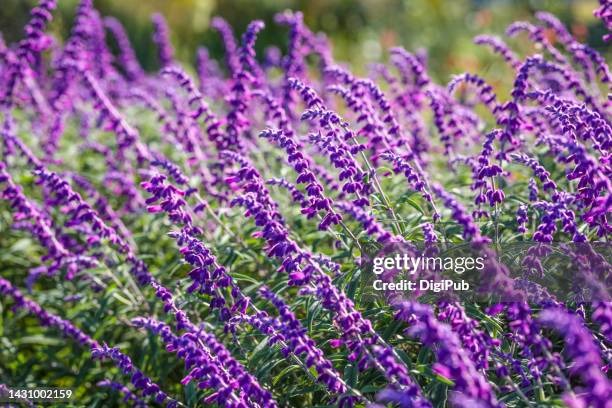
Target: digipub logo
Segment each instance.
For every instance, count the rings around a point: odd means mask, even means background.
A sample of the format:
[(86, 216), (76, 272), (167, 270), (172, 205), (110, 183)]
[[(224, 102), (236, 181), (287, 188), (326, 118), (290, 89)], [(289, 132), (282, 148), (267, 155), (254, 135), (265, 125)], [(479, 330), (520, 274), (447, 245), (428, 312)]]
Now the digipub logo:
[(578, 244), (556, 243), (547, 244), (525, 242), (501, 244), (450, 244), (396, 243), (370, 249), (362, 260), (362, 269), (364, 273), (364, 291), (368, 296), (382, 297), (389, 301), (400, 299), (417, 299), (422, 302), (453, 301), (482, 301), (511, 302), (527, 300), (533, 302), (562, 302), (566, 301), (585, 302), (610, 300), (612, 277), (610, 264), (612, 245), (605, 243), (582, 243)]

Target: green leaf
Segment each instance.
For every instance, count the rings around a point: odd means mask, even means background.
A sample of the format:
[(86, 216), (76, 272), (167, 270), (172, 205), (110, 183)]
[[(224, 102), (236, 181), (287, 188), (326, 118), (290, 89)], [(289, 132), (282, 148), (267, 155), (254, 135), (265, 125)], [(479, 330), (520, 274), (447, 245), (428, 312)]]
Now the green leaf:
[(276, 375), (272, 381), (272, 384), (275, 385), (291, 372), (297, 371), (301, 371), (301, 367), (298, 365), (294, 364), (284, 368), (278, 375)]

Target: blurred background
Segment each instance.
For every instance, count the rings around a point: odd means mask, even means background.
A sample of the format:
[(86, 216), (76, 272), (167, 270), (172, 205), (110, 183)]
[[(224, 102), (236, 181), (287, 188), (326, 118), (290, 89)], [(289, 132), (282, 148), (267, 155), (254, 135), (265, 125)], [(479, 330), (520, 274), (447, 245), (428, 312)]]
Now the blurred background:
[[(347, 61), (363, 69), (371, 62), (385, 60), (388, 47), (400, 45), (413, 52), (422, 47), (428, 49), (431, 73), (436, 79), (446, 82), (452, 73), (494, 70), (499, 59), (481, 47), (473, 46), (472, 39), (475, 35), (485, 33), (502, 35), (507, 25), (516, 20), (533, 20), (533, 12), (540, 10), (552, 12), (566, 24), (577, 38), (610, 57), (610, 45), (603, 44), (604, 25), (591, 14), (597, 6), (597, 0), (93, 0), (96, 7), (105, 15), (113, 15), (124, 23), (141, 63), (148, 71), (157, 69), (156, 51), (151, 42), (150, 14), (156, 11), (162, 12), (167, 18), (178, 59), (186, 63), (194, 63), (197, 46), (205, 45), (214, 58), (223, 58), (223, 48), (218, 34), (208, 28), (212, 17), (218, 15), (229, 21), (238, 36), (250, 21), (257, 18), (265, 21), (267, 26), (256, 43), (259, 52), (269, 45), (275, 45), (284, 50), (286, 46), (286, 28), (273, 23), (273, 14), (286, 9), (300, 10), (304, 12), (306, 22), (313, 31), (324, 31), (332, 40), (334, 57), (338, 60)], [(23, 25), (27, 21), (29, 9), (35, 4), (36, 0), (0, 0), (0, 30), (8, 42), (21, 38)], [(77, 0), (59, 0), (57, 16), (51, 29), (64, 39), (70, 28)], [(524, 35), (508, 42), (516, 49), (524, 47), (526, 42)]]

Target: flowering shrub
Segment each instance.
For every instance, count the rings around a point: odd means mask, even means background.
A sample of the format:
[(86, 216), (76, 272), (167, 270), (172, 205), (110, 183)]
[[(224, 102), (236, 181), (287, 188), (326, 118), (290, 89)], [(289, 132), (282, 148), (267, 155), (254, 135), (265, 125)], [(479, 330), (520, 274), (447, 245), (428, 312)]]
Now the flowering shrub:
[[(610, 152), (612, 137), (609, 67), (600, 53), (577, 41), (553, 15), (537, 12), (534, 22), (515, 22), (505, 34), (523, 37), (536, 45), (541, 54), (517, 55), (500, 37), (480, 36), (473, 40), (499, 55), (514, 75), (509, 96), (503, 96), (483, 76), (468, 72), (439, 85), (428, 76), (426, 58), (398, 47), (390, 50), (388, 63), (374, 66), (369, 77), (359, 77), (334, 59), (326, 36), (308, 30), (299, 11), (278, 14), (275, 22), (288, 27), (286, 55), (259, 59), (253, 48), (265, 23), (254, 20), (238, 39), (223, 18), (211, 22), (226, 46), (225, 64), (215, 62), (200, 48), (195, 77), (177, 62), (163, 15), (151, 17), (161, 72), (150, 74), (142, 69), (119, 20), (102, 17), (90, 0), (81, 0), (70, 36), (63, 44), (45, 32), (56, 6), (55, 0), (40, 0), (25, 28), (25, 38), (14, 45), (0, 42), (1, 159), (0, 164), (1, 268), (0, 382), (5, 386), (60, 386), (76, 388), (75, 404), (252, 407), (307, 406), (494, 407), (531, 406), (610, 407), (612, 384), (607, 374), (612, 362), (612, 303), (564, 301), (486, 303), (383, 301), (364, 296), (362, 282), (366, 273), (359, 260), (371, 247), (391, 243), (591, 242), (607, 240), (612, 228), (606, 219), (612, 210)], [(605, 259), (597, 265), (578, 264), (609, 287), (610, 269)], [(505, 291), (521, 289), (499, 268), (489, 273)], [(595, 14), (610, 28), (610, 5), (604, 0)], [(106, 44), (117, 44), (118, 55)]]

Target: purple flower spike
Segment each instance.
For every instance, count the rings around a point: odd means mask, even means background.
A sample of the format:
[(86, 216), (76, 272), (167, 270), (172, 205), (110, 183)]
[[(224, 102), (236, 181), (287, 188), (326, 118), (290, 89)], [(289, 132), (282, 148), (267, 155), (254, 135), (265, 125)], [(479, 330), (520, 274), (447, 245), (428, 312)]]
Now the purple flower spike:
[(481, 235), (480, 228), (475, 223), (471, 215), (467, 211), (464, 206), (460, 203), (449, 193), (438, 184), (434, 184), (432, 187), (433, 192), (442, 200), (445, 206), (451, 210), (453, 219), (458, 223), (463, 226), (463, 236), (465, 240), (476, 243), (484, 243), (490, 240), (486, 237)]
[(520, 65), (520, 61), (503, 40), (498, 37), (494, 36), (480, 35), (474, 38), (474, 43), (478, 45), (485, 45), (489, 47), (496, 53), (502, 56), (505, 61), (514, 68), (517, 69)]
[(542, 184), (544, 191), (549, 190), (556, 191), (557, 187), (556, 183), (550, 178), (550, 173), (539, 163), (537, 159), (532, 158), (524, 154), (517, 154), (512, 156), (513, 160), (526, 166), (530, 168), (533, 172), (534, 176), (538, 178)]
[(538, 188), (536, 180), (530, 177), (528, 185), (529, 197), (530, 202), (534, 202), (538, 200), (539, 189)]
[(565, 401), (571, 406), (586, 406), (598, 408), (605, 408), (612, 399), (612, 382), (602, 372), (600, 368), (602, 364), (599, 348), (594, 344), (592, 335), (586, 328), (580, 318), (561, 309), (548, 309), (541, 312), (538, 319), (541, 324), (552, 328), (565, 338), (565, 351), (573, 362), (570, 372), (581, 377), (584, 383), (583, 389), (584, 393), (577, 395), (572, 393), (565, 394)]
[(424, 223), (421, 228), (423, 233), (424, 238), (424, 242), (429, 243), (433, 243), (438, 241), (437, 236), (436, 236), (433, 224), (429, 223)]
[(375, 239), (380, 243), (395, 242), (402, 243), (406, 241), (402, 236), (395, 236), (385, 230), (385, 228), (376, 221), (375, 218), (368, 214), (361, 208), (351, 203), (343, 202), (338, 202), (334, 205), (345, 213), (350, 214), (353, 218), (361, 223), (367, 235)]
[(131, 402), (134, 406), (139, 407), (146, 407), (146, 403), (135, 394), (128, 388), (124, 385), (120, 383), (108, 380), (104, 380), (97, 383), (96, 386), (101, 387), (110, 388), (124, 395), (122, 401), (126, 403)]
[(66, 204), (70, 206), (67, 212), (71, 217), (67, 224), (70, 225), (78, 225), (84, 223), (91, 223), (94, 232), (98, 234), (100, 238), (108, 239), (111, 243), (119, 246), (123, 250), (127, 251), (129, 246), (123, 240), (116, 232), (115, 230), (107, 226), (94, 209), (76, 192), (72, 188), (67, 181), (62, 178), (56, 173), (41, 167), (33, 170), (33, 174), (38, 178), (37, 184), (41, 184), (47, 188), (49, 194), (52, 194), (55, 198), (54, 205)]
[(45, 30), (53, 18), (52, 13), (57, 6), (57, 0), (40, 0), (38, 6), (33, 8), (30, 13), (30, 20), (25, 27), (26, 37), (19, 43), (18, 56), (27, 60), (31, 65), (35, 64), (34, 58), (52, 45), (52, 38), (45, 33)]
[(176, 65), (163, 68), (160, 72), (161, 76), (166, 76), (172, 78), (179, 83), (180, 86), (186, 91), (189, 98), (188, 105), (194, 110), (189, 114), (192, 118), (197, 119), (203, 116), (203, 120), (207, 123), (213, 122), (215, 120), (215, 116), (202, 95), (189, 75), (180, 67)]
[(408, 66), (412, 72), (414, 78), (414, 82), (417, 87), (421, 88), (425, 88), (431, 83), (431, 79), (429, 77), (427, 73), (426, 68), (418, 58), (404, 49), (400, 47), (395, 47), (390, 50), (391, 54), (402, 60)]
[[(190, 215), (181, 208), (187, 204), (184, 200), (185, 192), (176, 188), (172, 185), (165, 184), (166, 177), (160, 174), (156, 174), (151, 177), (150, 181), (141, 183), (141, 186), (152, 195), (145, 202), (150, 205), (147, 208), (148, 212), (154, 213), (164, 211), (169, 213), (171, 221), (178, 223), (190, 225), (192, 220)], [(160, 204), (154, 204), (158, 202)]]
[(93, 348), (99, 347), (99, 344), (93, 339), (69, 322), (58, 317), (46, 311), (37, 303), (24, 297), (22, 293), (9, 282), (0, 277), (0, 293), (8, 299), (11, 298), (15, 301), (15, 307), (19, 309), (23, 309), (30, 313), (35, 317), (40, 320), (41, 324), (46, 327), (53, 327), (59, 329), (63, 336), (74, 340), (81, 345)]
[[(607, 0), (599, 0), (600, 7), (595, 10), (594, 13), (595, 16), (603, 21), (608, 31), (612, 31), (612, 4)], [(612, 40), (612, 34), (608, 33), (609, 34), (605, 34), (603, 38), (606, 42)]]
[(241, 64), (237, 52), (238, 48), (232, 28), (222, 17), (214, 17), (211, 22), (211, 27), (217, 31), (218, 31), (221, 36), (225, 46), (226, 58), (226, 62), (231, 75), (237, 73)]
[(291, 195), (292, 201), (298, 204), (302, 207), (307, 207), (308, 203), (304, 194), (294, 185), (288, 181), (284, 179), (280, 178), (267, 179), (265, 184), (279, 186), (287, 190)]
[(527, 228), (526, 226), (529, 220), (528, 215), (527, 206), (523, 204), (521, 204), (518, 209), (516, 214), (516, 218), (518, 226), (518, 231), (523, 234), (527, 233)]
[(135, 388), (140, 390), (144, 396), (150, 396), (155, 401), (160, 404), (164, 404), (168, 407), (176, 407), (177, 402), (169, 397), (167, 394), (161, 391), (160, 387), (133, 365), (131, 359), (117, 348), (113, 347), (109, 347), (105, 344), (91, 349), (93, 359), (107, 359), (111, 360), (120, 368), (124, 375), (130, 376), (131, 382)]
[(108, 122), (108, 126), (117, 136), (117, 144), (120, 151), (122, 151), (135, 144), (138, 155), (139, 161), (147, 161), (149, 158), (149, 153), (145, 147), (139, 142), (139, 136), (138, 131), (131, 126), (112, 103), (102, 89), (100, 84), (90, 72), (83, 72), (84, 83), (95, 103), (96, 108), (101, 110), (104, 114), (104, 118)]
[(332, 208), (332, 201), (324, 195), (324, 191), (323, 186), (318, 182), (314, 173), (310, 170), (308, 162), (294, 141), (290, 138), (284, 135), (282, 131), (278, 130), (267, 129), (260, 133), (260, 137), (268, 139), (272, 141), (285, 150), (289, 162), (298, 175), (296, 182), (299, 184), (306, 184), (305, 189), (308, 198), (301, 201), (302, 207), (302, 213), (307, 215), (307, 218), (311, 218), (317, 215), (321, 211), (323, 211), (325, 224), (323, 222), (319, 225), (320, 229), (327, 229), (329, 225), (338, 224), (342, 219), (340, 215), (335, 213)]
[(120, 54), (119, 56), (119, 60), (129, 80), (134, 81), (141, 79), (145, 73), (139, 63), (134, 50), (131, 45), (128, 37), (123, 26), (120, 21), (113, 17), (105, 17), (104, 22), (105, 26), (111, 31), (118, 45)]
[(305, 58), (304, 42), (306, 34), (306, 28), (303, 22), (303, 13), (299, 11), (295, 12), (291, 11), (275, 14), (275, 22), (290, 27), (287, 55), (283, 57), (281, 64), (284, 74), (284, 79), (282, 99), (283, 106), (291, 116), (295, 106), (294, 94), (291, 91), (293, 87), (291, 78), (303, 78), (307, 70), (305, 65), (304, 56)]
[(402, 173), (406, 178), (408, 182), (416, 191), (420, 192), (422, 196), (434, 209), (434, 213), (433, 215), (434, 219), (439, 217), (436, 211), (432, 196), (427, 187), (422, 175), (415, 170), (413, 168), (410, 163), (394, 153), (388, 152), (381, 154), (381, 158), (390, 162), (394, 165), (394, 172), (397, 174)]
[(412, 316), (417, 322), (408, 328), (407, 333), (412, 336), (420, 338), (426, 346), (434, 347), (438, 359), (437, 368), (455, 382), (452, 395), (460, 399), (467, 398), (477, 405), (458, 405), (463, 407), (474, 406), (480, 406), (492, 408), (505, 406), (497, 400), (494, 391), (488, 382), (476, 368), (471, 360), (465, 352), (457, 335), (451, 331), (450, 327), (437, 321), (430, 306), (411, 302), (403, 302), (396, 306), (399, 310), (398, 316), (403, 319), (407, 316)]
[(242, 45), (240, 49), (240, 60), (243, 71), (243, 75), (252, 75), (253, 79), (252, 80), (255, 86), (260, 86), (262, 81), (264, 80), (262, 71), (255, 58), (256, 55), (254, 47), (258, 33), (266, 27), (263, 21), (255, 20), (249, 24), (245, 32), (242, 37)]
[(547, 51), (555, 60), (557, 62), (561, 64), (567, 64), (567, 58), (553, 46), (546, 37), (543, 29), (530, 23), (523, 21), (516, 21), (507, 27), (506, 34), (511, 37), (514, 37), (523, 32), (527, 33), (530, 40), (537, 44)]
[(111, 348), (106, 345), (101, 345), (85, 333), (69, 322), (44, 310), (40, 305), (35, 302), (24, 297), (19, 290), (12, 286), (10, 282), (0, 278), (0, 294), (15, 301), (15, 307), (21, 309), (25, 310), (37, 318), (44, 327), (53, 327), (59, 329), (66, 338), (72, 339), (78, 343), (89, 348), (94, 359), (108, 359), (113, 361), (122, 371), (126, 375), (131, 377), (131, 381), (135, 388), (141, 390), (144, 396), (151, 395), (153, 399), (159, 403), (165, 403), (167, 407), (176, 407), (178, 402), (165, 394), (158, 385), (154, 383), (132, 364), (131, 359), (116, 348)]
[(491, 86), (486, 83), (483, 79), (476, 75), (468, 73), (465, 73), (454, 77), (452, 81), (448, 85), (448, 90), (451, 95), (461, 83), (471, 84), (478, 89), (478, 96), (481, 102), (495, 115), (499, 112), (501, 108), (496, 101), (496, 96)]
[(31, 288), (37, 276), (43, 273), (50, 275), (62, 269), (66, 269), (66, 279), (71, 280), (78, 270), (97, 266), (97, 260), (88, 256), (75, 254), (70, 251), (54, 231), (54, 226), (51, 219), (31, 201), (24, 194), (20, 186), (14, 183), (3, 162), (0, 162), (0, 198), (9, 201), (13, 211), (14, 228), (25, 229), (31, 233), (48, 252), (42, 258), (43, 262), (51, 262), (47, 265), (42, 265), (31, 272), (27, 287)]
[(305, 329), (286, 303), (277, 295), (264, 286), (259, 293), (273, 304), (278, 311), (279, 315), (278, 320), (278, 329), (287, 344), (290, 351), (299, 356), (305, 355), (306, 366), (315, 368), (318, 374), (318, 380), (326, 385), (329, 390), (334, 393), (341, 393), (346, 392), (347, 388), (339, 373), (334, 369), (333, 365), (324, 355), (322, 351), (318, 348), (313, 340), (305, 333)]
[(232, 71), (231, 89), (231, 93), (228, 101), (230, 109), (226, 117), (226, 130), (224, 143), (218, 148), (239, 151), (243, 151), (245, 145), (242, 137), (248, 135), (247, 130), (250, 124), (247, 111), (251, 97), (251, 88), (258, 86), (258, 77), (262, 76), (259, 65), (255, 62), (255, 55), (254, 44), (256, 40), (258, 32), (264, 28), (263, 22), (257, 20), (250, 23), (242, 37), (242, 42), (239, 52), (239, 65), (236, 71)]
[(163, 67), (173, 65), (174, 61), (174, 50), (171, 44), (169, 30), (165, 18), (160, 13), (154, 13), (151, 18), (154, 28), (153, 40), (157, 48), (158, 56), (160, 64)]

